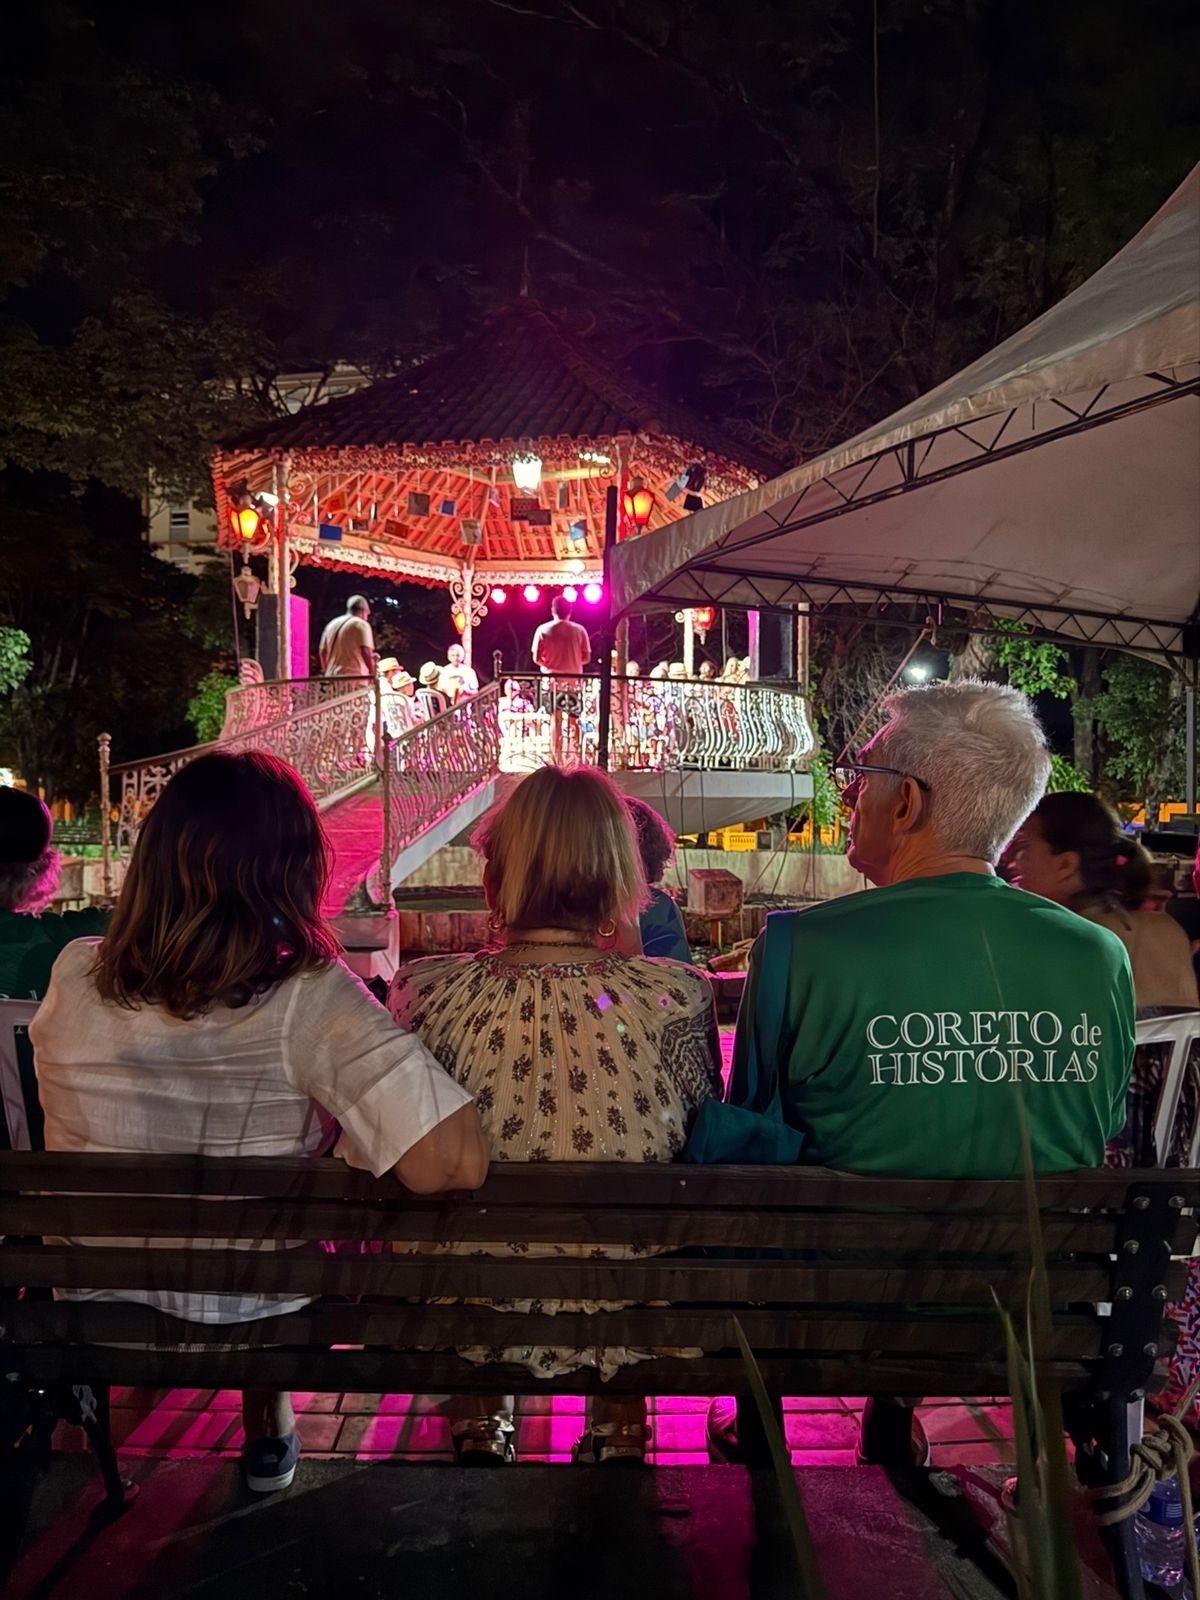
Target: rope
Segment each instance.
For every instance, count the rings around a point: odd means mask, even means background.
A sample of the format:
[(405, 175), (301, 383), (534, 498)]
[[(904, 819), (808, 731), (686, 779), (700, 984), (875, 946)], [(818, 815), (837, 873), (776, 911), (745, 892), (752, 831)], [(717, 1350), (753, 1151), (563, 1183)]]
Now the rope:
[[(1178, 1479), (1182, 1507), (1186, 1562), (1193, 1594), (1200, 1594), (1200, 1560), (1198, 1556), (1193, 1505), (1188, 1467), (1196, 1453), (1193, 1439), (1181, 1419), (1191, 1404), (1200, 1386), (1199, 1375), (1192, 1383), (1174, 1411), (1149, 1422), (1150, 1431), (1131, 1450), (1131, 1471), (1118, 1483), (1091, 1489), (1087, 1493), (1099, 1526), (1111, 1526), (1133, 1516), (1146, 1504), (1156, 1484), (1173, 1477)], [(1096, 1509), (1100, 1503), (1121, 1502), (1102, 1511)]]

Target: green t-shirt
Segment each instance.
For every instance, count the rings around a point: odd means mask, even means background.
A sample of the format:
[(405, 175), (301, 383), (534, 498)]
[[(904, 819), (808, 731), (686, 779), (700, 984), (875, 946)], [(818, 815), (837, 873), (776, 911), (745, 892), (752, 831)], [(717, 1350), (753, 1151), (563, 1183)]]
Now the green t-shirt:
[(62, 949), (74, 939), (103, 935), (107, 930), (108, 912), (96, 909), (55, 914), (30, 915), (10, 912), (0, 913), (0, 999), (39, 1000), (44, 997), (53, 965)]
[(1105, 1142), (1122, 1128), (1134, 1045), (1134, 993), (1128, 956), (1116, 936), (1057, 905), (986, 875), (964, 873), (912, 880), (771, 918), (783, 921), (787, 959), (764, 988), (761, 938), (754, 948), (736, 1036), (729, 1100), (763, 1110), (765, 1071), (760, 1055), (777, 1032), (784, 1119), (806, 1135), (801, 1161), (847, 1170), (933, 1177), (1007, 1177), (1022, 1171), (1015, 1083), (1024, 1097), (1035, 1171), (1050, 1172), (1102, 1165)]

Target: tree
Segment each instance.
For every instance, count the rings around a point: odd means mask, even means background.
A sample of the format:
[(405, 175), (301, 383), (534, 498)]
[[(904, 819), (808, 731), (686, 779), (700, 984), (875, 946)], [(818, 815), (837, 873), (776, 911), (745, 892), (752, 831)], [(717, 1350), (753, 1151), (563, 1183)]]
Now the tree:
[(0, 627), (0, 695), (10, 695), (26, 677), (30, 667), (28, 656), (30, 641), (24, 630), (18, 628)]
[(189, 692), (209, 661), (206, 650), (187, 635), (185, 624), (196, 580), (152, 556), (139, 538), (136, 523), (119, 534), (95, 531), (112, 515), (96, 490), (81, 498), (62, 490), (51, 500), (41, 482), (23, 499), (21, 475), (10, 473), (0, 479), (0, 625), (19, 629), (29, 638), (29, 670), (0, 707), (0, 745), (29, 782), (48, 793), (86, 802), (96, 787), (96, 735), (103, 729), (113, 734), (115, 759), (127, 759), (190, 741), (182, 716)]
[(1122, 653), (1113, 655), (1102, 667), (1102, 689), (1088, 700), (1085, 710), (1100, 726), (1103, 789), (1114, 801), (1134, 798), (1144, 806), (1148, 826), (1156, 826), (1162, 802), (1181, 792), (1185, 760), (1184, 736), (1185, 718), (1181, 683), (1168, 670), (1148, 660)]

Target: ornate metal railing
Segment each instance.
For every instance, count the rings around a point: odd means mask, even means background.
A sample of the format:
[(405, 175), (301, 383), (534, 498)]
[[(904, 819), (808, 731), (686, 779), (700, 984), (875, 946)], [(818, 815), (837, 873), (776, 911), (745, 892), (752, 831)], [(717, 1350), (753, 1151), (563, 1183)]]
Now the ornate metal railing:
[[(359, 785), (372, 773), (376, 743), (376, 693), (357, 680), (346, 680), (352, 687), (322, 701), (319, 697), (306, 709), (265, 724), (248, 727), (236, 735), (139, 761), (108, 766), (108, 735), (101, 735), (101, 793), (111, 795), (112, 780), (117, 782), (115, 844), (117, 856), (126, 856), (132, 849), (143, 821), (172, 775), (198, 756), (215, 751), (265, 750), (296, 766), (317, 802), (330, 802)], [(105, 893), (112, 892), (111, 861), (105, 853)]]
[(395, 860), (398, 853), (451, 813), (458, 804), (498, 774), (500, 751), (499, 685), (493, 684), (441, 714), (406, 731), (387, 743), (383, 777), (388, 831), (383, 860)]
[(225, 743), (245, 732), (277, 723), (351, 692), (371, 690), (374, 680), (369, 677), (320, 677), (291, 680), (272, 680), (241, 685), (227, 693), (224, 724), (218, 742)]
[[(612, 770), (661, 770), (683, 766), (734, 770), (791, 771), (803, 765), (816, 747), (804, 699), (797, 691), (760, 684), (745, 685), (696, 680), (630, 678), (614, 681), (610, 743)], [(596, 761), (599, 723), (599, 678), (554, 678), (517, 674), (503, 679), (498, 711), (501, 740), (500, 767), (506, 771), (528, 770), (554, 758)]]
[[(401, 851), (499, 772), (525, 772), (552, 760), (595, 762), (598, 755), (599, 681), (596, 677), (557, 678), (514, 674), (430, 720), (406, 727), (415, 713), (412, 702), (370, 679), (310, 679), (245, 686), (231, 692), (224, 731), (216, 742), (109, 768), (107, 735), (101, 735), (101, 794), (110, 795), (112, 778), (118, 780), (116, 853), (123, 857), (132, 849), (142, 822), (171, 776), (191, 760), (210, 751), (268, 750), (296, 767), (318, 803), (329, 804), (378, 774), (383, 792), (381, 903), (386, 904), (391, 865)], [(789, 772), (803, 765), (815, 747), (804, 698), (794, 691), (769, 686), (681, 680), (623, 679), (614, 683), (609, 763), (614, 770), (662, 770), (682, 767)], [(114, 889), (110, 841), (105, 834), (105, 894)]]

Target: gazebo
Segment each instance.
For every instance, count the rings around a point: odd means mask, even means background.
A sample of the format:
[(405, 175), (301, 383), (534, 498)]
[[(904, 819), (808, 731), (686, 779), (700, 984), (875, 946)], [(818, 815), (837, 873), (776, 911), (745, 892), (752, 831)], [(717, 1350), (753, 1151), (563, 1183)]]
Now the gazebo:
[[(663, 529), (684, 516), (750, 490), (777, 473), (781, 464), (611, 366), (556, 324), (534, 301), (522, 298), (446, 351), (397, 376), (242, 434), (216, 452), (213, 471), (221, 544), (244, 555), (267, 554), (276, 593), (285, 590), (298, 563), (446, 586), (455, 625), (470, 657), (472, 631), (496, 595), (512, 587), (582, 588), (601, 583), (606, 491), (618, 487), (619, 539)], [(292, 662), (289, 606), (279, 606), (278, 662)]]

